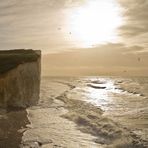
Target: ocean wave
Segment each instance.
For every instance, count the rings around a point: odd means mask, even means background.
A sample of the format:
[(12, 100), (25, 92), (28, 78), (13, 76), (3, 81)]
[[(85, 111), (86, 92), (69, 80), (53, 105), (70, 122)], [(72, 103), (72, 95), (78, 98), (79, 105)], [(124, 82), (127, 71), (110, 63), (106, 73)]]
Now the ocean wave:
[(67, 98), (67, 94), (65, 93), (55, 98), (62, 101), (66, 104), (66, 108), (70, 111), (66, 114), (62, 116), (65, 118), (73, 121), (78, 125), (78, 129), (82, 131), (82, 132), (89, 133), (97, 137), (94, 141), (100, 144), (106, 145), (108, 147), (116, 147), (120, 148), (125, 147), (136, 148), (145, 148), (148, 146), (148, 142), (141, 139), (130, 130), (123, 127), (119, 124), (110, 119), (105, 117), (102, 115), (103, 111), (101, 109), (94, 106), (90, 104), (80, 100), (75, 100)]

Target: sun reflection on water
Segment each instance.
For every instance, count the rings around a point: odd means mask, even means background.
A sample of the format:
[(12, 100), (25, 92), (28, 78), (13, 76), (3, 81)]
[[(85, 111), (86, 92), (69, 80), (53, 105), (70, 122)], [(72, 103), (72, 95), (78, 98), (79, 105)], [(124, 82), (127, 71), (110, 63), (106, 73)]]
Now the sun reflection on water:
[(114, 82), (115, 81), (102, 79), (98, 81), (98, 83), (94, 81), (95, 83), (88, 84), (88, 85), (85, 89), (87, 93), (86, 92), (87, 101), (95, 105), (100, 107), (104, 110), (108, 110), (109, 106), (113, 104), (114, 103), (113, 100), (113, 96), (114, 98), (113, 94), (116, 93), (120, 93), (120, 91), (118, 88), (117, 90), (114, 84)]

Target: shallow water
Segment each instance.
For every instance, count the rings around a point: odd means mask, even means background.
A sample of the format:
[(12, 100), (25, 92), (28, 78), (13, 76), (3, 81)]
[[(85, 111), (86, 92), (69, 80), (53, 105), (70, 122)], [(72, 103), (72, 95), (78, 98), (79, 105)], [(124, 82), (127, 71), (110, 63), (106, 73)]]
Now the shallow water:
[(116, 121), (127, 127), (131, 128), (135, 133), (139, 135), (144, 139), (148, 139), (148, 105), (147, 107), (148, 101), (148, 78), (146, 77), (125, 78), (107, 77), (88, 77), (84, 78), (80, 78), (76, 88), (72, 90), (71, 94), (68, 95), (74, 99), (78, 99), (78, 98), (89, 102), (101, 108), (104, 112), (104, 116), (111, 118)]
[[(0, 110), (0, 147), (8, 148), (15, 147), (27, 148), (31, 147), (36, 148), (42, 147), (43, 148), (57, 147), (76, 148), (98, 148), (98, 147), (102, 148), (111, 145), (114, 138), (114, 144), (122, 142), (123, 147), (135, 147), (132, 145), (128, 145), (126, 137), (130, 137), (131, 131), (144, 140), (148, 141), (148, 78), (140, 77), (134, 78), (100, 77), (43, 77), (41, 85), (41, 96), (38, 105), (31, 107), (26, 110), (10, 111)], [(122, 134), (122, 140), (118, 137)], [(145, 146), (135, 146), (141, 148)], [(140, 139), (139, 143), (143, 143)], [(89, 106), (90, 103), (94, 106)], [(122, 126), (118, 125), (119, 122)], [(89, 104), (82, 103), (84, 102)], [(111, 136), (113, 139), (110, 139)], [(135, 135), (131, 138), (135, 137)]]
[(95, 143), (93, 140), (95, 137), (89, 134), (86, 134), (79, 131), (76, 124), (68, 120), (61, 117), (63, 115), (67, 113), (68, 111), (65, 107), (63, 102), (59, 100), (56, 99), (57, 97), (62, 95), (65, 92), (70, 90), (72, 86), (70, 83), (67, 83), (67, 80), (56, 78), (57, 79), (48, 78), (44, 78), (43, 80), (42, 78), (41, 93), (41, 98), (37, 106), (34, 106), (27, 109), (28, 117), (30, 124), (28, 124), (28, 128), (24, 133), (22, 139), (22, 143), (21, 147), (24, 148), (30, 148), (30, 146), (37, 148), (39, 147), (48, 148), (78, 148), (82, 147), (87, 148), (91, 147), (95, 148), (100, 147), (99, 144)]

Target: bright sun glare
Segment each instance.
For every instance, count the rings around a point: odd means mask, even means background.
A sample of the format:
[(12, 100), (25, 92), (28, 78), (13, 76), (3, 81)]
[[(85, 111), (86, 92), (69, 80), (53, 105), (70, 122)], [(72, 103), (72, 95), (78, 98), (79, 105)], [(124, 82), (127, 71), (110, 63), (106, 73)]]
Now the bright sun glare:
[(87, 4), (84, 6), (73, 10), (72, 14), (71, 27), (73, 38), (80, 42), (85, 47), (90, 47), (90, 46), (106, 42), (113, 42), (117, 41), (118, 37), (117, 33), (117, 29), (122, 23), (122, 18), (120, 15), (120, 8), (114, 0), (89, 0)]

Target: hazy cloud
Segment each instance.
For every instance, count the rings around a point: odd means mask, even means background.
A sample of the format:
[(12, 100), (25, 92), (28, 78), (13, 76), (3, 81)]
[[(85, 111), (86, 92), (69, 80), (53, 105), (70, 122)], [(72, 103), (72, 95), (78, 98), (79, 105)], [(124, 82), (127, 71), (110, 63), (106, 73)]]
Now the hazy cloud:
[[(70, 48), (74, 45), (72, 43), (70, 46), (69, 42), (65, 42), (69, 36), (69, 33), (66, 32), (66, 27), (65, 20), (69, 10), (72, 7), (77, 7), (86, 1), (84, 0), (29, 0), (25, 1), (15, 0), (2, 0), (0, 3), (0, 46), (1, 49), (23, 48), (44, 49), (48, 49), (49, 52), (53, 52), (53, 50), (60, 50), (64, 48)], [(58, 28), (62, 28), (61, 32), (60, 30), (59, 32)]]
[[(68, 34), (66, 31), (66, 27), (65, 21), (66, 17), (69, 12), (68, 10), (72, 7), (78, 7), (85, 3), (89, 0), (29, 0), (25, 1), (15, 0), (2, 0), (0, 4), (0, 42), (1, 48), (5, 49), (14, 48), (43, 48), (48, 49), (49, 47), (54, 48), (60, 49), (67, 48), (72, 48), (74, 43), (68, 43)], [(146, 51), (146, 47), (148, 47), (148, 12), (147, 14), (148, 6), (148, 0), (117, 0), (124, 9), (123, 14), (125, 21), (124, 25), (120, 26), (119, 33), (123, 40), (123, 44), (125, 44), (128, 46), (144, 46)], [(57, 28), (63, 28), (60, 32)]]
[[(141, 52), (142, 51), (143, 51), (143, 47), (137, 46), (126, 47), (125, 45), (121, 44), (110, 44), (106, 45), (103, 45), (99, 47), (84, 49), (86, 50), (79, 50), (79, 49), (67, 52), (56, 53), (52, 54), (45, 55), (45, 57), (43, 60), (51, 61), (48, 64), (51, 66), (49, 67), (55, 66), (59, 66), (57, 67), (64, 66), (72, 67), (75, 66), (108, 66), (106, 67), (115, 66), (122, 66), (137, 67), (144, 66), (144, 67), (148, 66), (148, 60), (147, 58), (148, 54), (147, 52)], [(142, 60), (140, 63), (137, 59), (140, 57)], [(69, 62), (65, 62), (66, 59)], [(139, 53), (140, 51), (140, 56)], [(46, 58), (47, 56), (47, 60)]]
[(126, 19), (126, 24), (123, 26), (121, 28), (123, 32), (123, 35), (132, 36), (138, 35), (142, 33), (148, 32), (148, 12), (147, 14), (148, 6), (148, 1), (146, 0), (119, 0), (121, 5), (125, 8), (124, 12), (124, 16)]
[[(42, 66), (43, 75), (59, 75), (57, 74), (64, 75), (94, 75), (103, 74), (107, 75), (107, 74), (111, 75), (115, 74), (124, 75), (148, 75), (148, 52), (142, 52), (139, 51), (143, 51), (143, 48), (138, 46), (126, 47), (125, 45), (121, 44), (107, 44), (109, 45), (104, 45), (102, 46), (89, 49), (81, 50), (77, 49), (70, 52), (64, 52), (51, 54), (47, 54), (43, 56), (42, 61), (43, 65)], [(140, 52), (141, 54), (134, 52), (135, 51)]]

